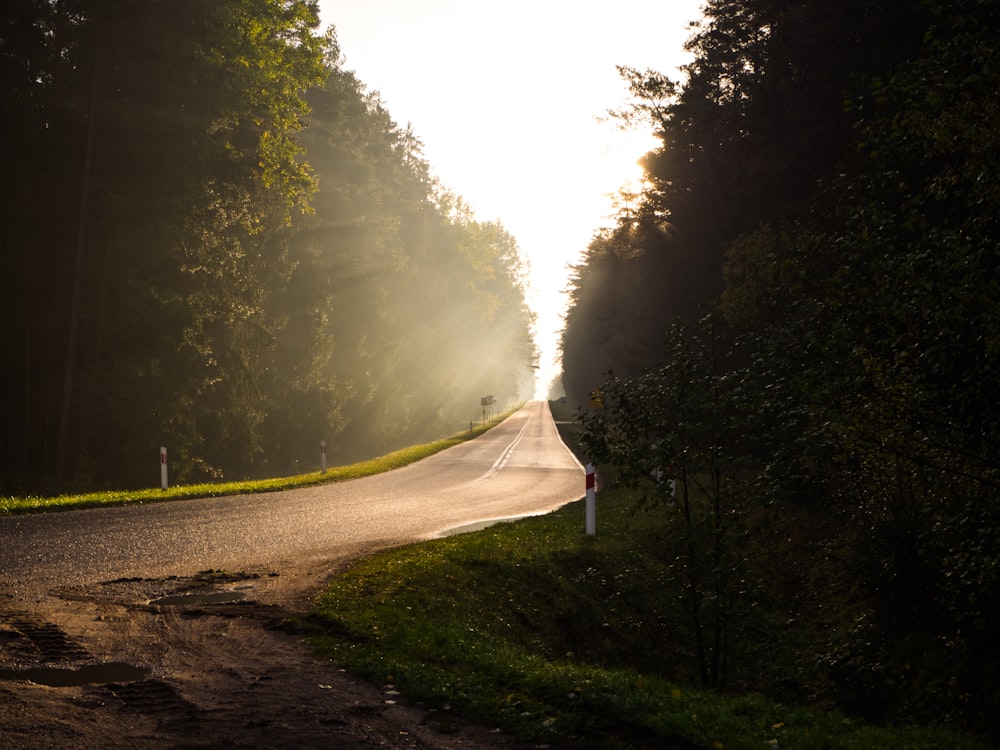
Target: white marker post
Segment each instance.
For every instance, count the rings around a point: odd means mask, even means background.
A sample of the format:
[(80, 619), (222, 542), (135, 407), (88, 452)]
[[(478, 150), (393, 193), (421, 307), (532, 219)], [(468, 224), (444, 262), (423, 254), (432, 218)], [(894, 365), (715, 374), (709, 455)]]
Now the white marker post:
[(596, 503), (595, 470), (593, 465), (588, 463), (586, 467), (586, 534), (593, 537), (596, 533)]
[(168, 479), (167, 456), (167, 447), (160, 447), (160, 465), (161, 485), (161, 489), (165, 491), (168, 489)]
[(324, 474), (327, 472), (327, 452), (325, 440), (320, 442), (321, 464), (321, 473)]

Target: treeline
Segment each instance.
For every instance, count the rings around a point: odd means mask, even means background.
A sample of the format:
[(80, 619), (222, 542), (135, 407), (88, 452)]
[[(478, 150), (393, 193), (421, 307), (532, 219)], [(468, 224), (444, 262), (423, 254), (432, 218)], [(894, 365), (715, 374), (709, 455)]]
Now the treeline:
[(980, 0), (802, 2), (710, 0), (689, 42), (694, 58), (680, 83), (653, 71), (622, 70), (633, 99), (618, 116), (651, 124), (663, 144), (645, 157), (646, 187), (613, 229), (595, 237), (572, 281), (572, 302), (562, 340), (565, 385), (571, 401), (581, 405), (594, 458), (616, 466), (623, 480), (674, 511), (669, 533), (694, 634), (692, 649), (705, 684), (747, 686), (834, 702), (871, 718), (947, 721), (998, 737), (1000, 707), (1000, 464), (1000, 57), (1000, 7)]
[(524, 293), (525, 271), (514, 239), (498, 224), (475, 221), (469, 208), (435, 181), (413, 130), (396, 125), (376, 95), (341, 65), (335, 35), (319, 33), (316, 3), (299, 0), (11, 0), (0, 17), (0, 117), (4, 135), (0, 142), (0, 352), (0, 491), (19, 492), (150, 485), (159, 445), (168, 445), (174, 481), (251, 477), (314, 470), (323, 439), (333, 461), (352, 460), (469, 427), (485, 394), (502, 404), (531, 396), (535, 355)]

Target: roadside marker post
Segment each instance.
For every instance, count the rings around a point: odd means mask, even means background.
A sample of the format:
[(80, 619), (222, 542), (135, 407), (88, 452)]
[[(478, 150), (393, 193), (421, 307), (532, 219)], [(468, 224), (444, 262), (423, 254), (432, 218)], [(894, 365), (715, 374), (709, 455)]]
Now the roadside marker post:
[(161, 489), (165, 492), (168, 488), (168, 479), (167, 456), (167, 447), (160, 447), (160, 465)]
[(596, 533), (596, 499), (595, 476), (595, 470), (593, 465), (588, 463), (585, 470), (586, 472), (586, 534), (593, 537)]
[(323, 474), (327, 473), (327, 452), (325, 440), (320, 442), (321, 464), (321, 473)]

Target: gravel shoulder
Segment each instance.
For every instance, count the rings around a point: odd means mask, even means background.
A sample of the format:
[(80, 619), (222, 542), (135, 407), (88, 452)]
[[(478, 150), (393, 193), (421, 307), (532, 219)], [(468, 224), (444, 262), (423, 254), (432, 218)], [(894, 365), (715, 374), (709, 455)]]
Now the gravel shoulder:
[[(16, 749), (71, 747), (86, 750), (101, 748), (338, 748), (348, 750), (377, 747), (435, 749), (524, 747), (494, 729), (469, 725), (446, 713), (406, 703), (395, 692), (389, 675), (381, 686), (359, 680), (313, 655), (301, 634), (287, 624), (288, 618), (308, 611), (311, 599), (346, 560), (327, 560), (288, 570), (205, 571), (194, 576), (110, 581), (57, 589), (29, 598), (0, 592), (0, 675), (0, 747)], [(57, 687), (40, 683), (64, 679), (84, 683)]]

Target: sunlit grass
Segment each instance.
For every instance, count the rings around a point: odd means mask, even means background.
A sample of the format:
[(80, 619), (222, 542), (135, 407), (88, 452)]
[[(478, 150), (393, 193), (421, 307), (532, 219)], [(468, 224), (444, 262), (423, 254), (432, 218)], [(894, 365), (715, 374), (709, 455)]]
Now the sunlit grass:
[(838, 713), (776, 703), (757, 695), (722, 695), (675, 684), (653, 672), (685, 638), (669, 592), (662, 584), (668, 563), (656, 552), (656, 536), (648, 532), (662, 522), (655, 514), (635, 513), (631, 497), (611, 490), (600, 497), (598, 536), (585, 536), (583, 503), (576, 502), (548, 515), (494, 526), (479, 532), (407, 546), (359, 561), (334, 579), (318, 600), (309, 621), (316, 650), (348, 671), (399, 691), (410, 700), (422, 702), (440, 722), (453, 715), (507, 731), (527, 740), (577, 748), (645, 748), (652, 747), (810, 750), (984, 748), (972, 740), (938, 729), (869, 727)]
[(342, 467), (332, 467), (325, 473), (316, 472), (280, 478), (176, 486), (166, 489), (118, 490), (49, 497), (0, 497), (0, 515), (19, 514), (133, 504), (278, 491), (356, 479), (385, 472), (408, 465), (453, 446), (477, 437), (500, 422), (513, 412), (508, 412), (485, 424), (475, 425), (471, 430), (431, 443), (404, 448), (380, 457)]

